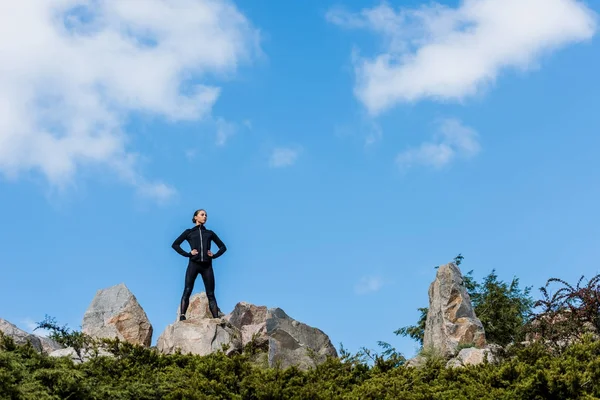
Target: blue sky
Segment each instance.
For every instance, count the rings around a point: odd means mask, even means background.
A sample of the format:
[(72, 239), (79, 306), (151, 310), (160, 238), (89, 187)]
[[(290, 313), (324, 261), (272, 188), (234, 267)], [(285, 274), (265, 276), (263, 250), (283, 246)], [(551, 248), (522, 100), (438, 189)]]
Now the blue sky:
[[(175, 318), (187, 261), (169, 247), (187, 226), (196, 207), (208, 210), (208, 227), (218, 233), (230, 250), (215, 262), (217, 300), (226, 313), (240, 301), (282, 308), (292, 317), (325, 331), (338, 349), (340, 343), (353, 352), (385, 340), (410, 357), (417, 344), (392, 332), (417, 320), (419, 307), (427, 306), (427, 289), (435, 274), (435, 266), (451, 261), (460, 252), (466, 257), (461, 268), (481, 278), (494, 269), (502, 280), (519, 277), (523, 286), (541, 287), (550, 276), (571, 281), (598, 273), (600, 226), (599, 148), (600, 46), (597, 35), (598, 4), (571, 0), (484, 0), (428, 2), (323, 1), (275, 2), (148, 1), (142, 11), (132, 2), (65, 0), (54, 3), (30, 0), (0, 11), (0, 255), (3, 288), (0, 292), (0, 316), (26, 329), (48, 314), (76, 329), (97, 290), (124, 282), (139, 300), (154, 326), (153, 342)], [(193, 293), (204, 290), (199, 278)]]

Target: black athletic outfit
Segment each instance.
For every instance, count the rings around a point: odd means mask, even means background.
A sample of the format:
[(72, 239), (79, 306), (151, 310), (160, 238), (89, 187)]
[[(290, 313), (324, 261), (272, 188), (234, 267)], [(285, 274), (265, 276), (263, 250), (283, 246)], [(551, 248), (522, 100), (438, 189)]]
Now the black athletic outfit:
[[(204, 225), (200, 225), (186, 230), (172, 243), (172, 248), (184, 257), (188, 257), (189, 261), (185, 278), (185, 285), (181, 301), (180, 314), (184, 316), (189, 305), (189, 299), (192, 292), (197, 275), (201, 274), (209, 303), (209, 308), (214, 319), (218, 317), (218, 307), (214, 293), (215, 287), (214, 273), (212, 266), (212, 260), (221, 256), (227, 249), (225, 245), (214, 232), (205, 228)], [(181, 248), (182, 241), (187, 241), (192, 249), (196, 249), (199, 253), (194, 256)], [(219, 249), (211, 258), (207, 253), (210, 249), (211, 240), (217, 245)]]

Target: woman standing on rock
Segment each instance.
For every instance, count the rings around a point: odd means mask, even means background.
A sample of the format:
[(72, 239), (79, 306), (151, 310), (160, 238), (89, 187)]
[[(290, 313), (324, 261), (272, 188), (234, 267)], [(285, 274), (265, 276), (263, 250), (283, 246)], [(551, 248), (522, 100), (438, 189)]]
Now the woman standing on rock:
[[(214, 292), (215, 288), (214, 272), (212, 266), (212, 260), (218, 258), (227, 250), (225, 245), (214, 232), (205, 228), (205, 224), (207, 219), (207, 214), (205, 210), (199, 209), (193, 215), (192, 221), (196, 226), (186, 230), (172, 243), (172, 248), (184, 257), (188, 257), (189, 261), (185, 277), (185, 286), (181, 300), (179, 321), (186, 320), (185, 314), (189, 305), (189, 299), (192, 292), (197, 275), (201, 274), (209, 304), (209, 308), (213, 318), (218, 318), (218, 308)], [(182, 249), (180, 245), (183, 241), (187, 241), (192, 249), (189, 253)], [(211, 241), (215, 243), (219, 248), (217, 252), (213, 254), (210, 249)]]

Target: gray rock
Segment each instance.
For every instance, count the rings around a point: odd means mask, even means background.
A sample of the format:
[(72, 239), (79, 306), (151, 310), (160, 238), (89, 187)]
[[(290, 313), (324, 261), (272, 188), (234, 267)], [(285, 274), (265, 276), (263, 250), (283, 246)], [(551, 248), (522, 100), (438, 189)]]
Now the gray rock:
[(11, 337), (16, 345), (24, 345), (30, 342), (35, 349), (42, 352), (43, 347), (40, 339), (38, 336), (30, 334), (27, 332), (20, 329), (15, 325), (5, 320), (0, 318), (0, 330), (7, 336)]
[(98, 291), (87, 310), (83, 318), (82, 331), (94, 338), (117, 338), (124, 341), (149, 347), (151, 343), (153, 329), (147, 316), (135, 297), (125, 285), (123, 283)]
[(438, 351), (447, 358), (456, 355), (457, 347), (461, 344), (472, 344), (478, 348), (483, 348), (486, 344), (484, 329), (482, 324), (475, 314), (469, 296), (463, 283), (463, 277), (458, 267), (453, 262), (439, 267), (435, 279), (429, 287), (429, 308), (426, 323), (423, 346), (424, 348)]
[(114, 357), (114, 355), (103, 349), (98, 349), (97, 351), (91, 350), (81, 350), (81, 358), (77, 353), (73, 347), (69, 347), (63, 349), (55, 350), (48, 355), (51, 357), (67, 357), (72, 360), (75, 364), (79, 364), (88, 361), (92, 358), (97, 357)]
[(267, 362), (269, 366), (274, 367), (278, 365), (283, 369), (294, 365), (303, 370), (312, 368), (326, 360), (327, 356), (337, 357), (337, 352), (326, 334), (320, 330), (309, 326), (290, 317), (280, 308), (274, 308), (268, 309), (264, 306), (258, 306), (241, 301), (226, 318), (237, 328), (242, 332), (242, 340), (244, 346), (254, 338), (257, 347), (267, 347)]
[(489, 349), (485, 348), (481, 349), (472, 347), (474, 348), (467, 348), (461, 349), (456, 357), (448, 361), (446, 367), (460, 367), (468, 365), (477, 365), (481, 364), (486, 360), (491, 363), (495, 362), (496, 360), (492, 353)]
[(56, 350), (63, 349), (63, 346), (49, 338), (37, 335), (31, 334), (18, 328), (17, 326), (5, 320), (0, 318), (0, 329), (5, 335), (9, 336), (19, 345), (23, 345), (30, 341), (35, 350), (49, 354)]
[(267, 319), (267, 306), (258, 306), (244, 302), (239, 302), (235, 307), (233, 311), (224, 318), (228, 321), (240, 331), (242, 336), (242, 345), (245, 346), (254, 339), (256, 347), (261, 347), (267, 345), (269, 339), (267, 335), (266, 319)]
[(51, 339), (47, 337), (38, 336), (40, 340), (42, 348), (42, 351), (47, 354), (49, 354), (57, 350), (64, 349), (64, 347), (52, 339)]
[(335, 347), (331, 343), (329, 337), (322, 331), (295, 320), (290, 317), (280, 308), (273, 308), (268, 310), (266, 318), (266, 333), (269, 338), (268, 363), (270, 367), (278, 366), (285, 368), (294, 365), (301, 369), (307, 369), (312, 368), (326, 360), (327, 356), (338, 357)]
[(168, 326), (158, 339), (157, 346), (158, 351), (164, 354), (172, 354), (179, 350), (184, 354), (190, 353), (200, 355), (207, 355), (219, 351), (223, 349), (223, 345), (227, 346), (226, 354), (230, 354), (236, 352), (241, 352), (242, 348), (241, 334), (237, 329), (226, 320), (210, 318), (211, 319), (199, 319), (182, 321), (178, 321)]
[(191, 297), (186, 321), (176, 322), (168, 326), (158, 339), (157, 347), (160, 352), (170, 354), (179, 349), (185, 353), (205, 355), (220, 350), (223, 343), (229, 346), (228, 352), (241, 351), (245, 345), (254, 340), (256, 347), (265, 351), (265, 358), (257, 354), (255, 360), (264, 360), (265, 364), (272, 367), (278, 365), (283, 368), (295, 365), (302, 369), (311, 368), (324, 361), (327, 356), (337, 357), (336, 350), (325, 333), (291, 318), (282, 310), (278, 308), (268, 309), (264, 306), (258, 306), (244, 302), (238, 303), (232, 312), (221, 319), (211, 319), (206, 297), (204, 292)]

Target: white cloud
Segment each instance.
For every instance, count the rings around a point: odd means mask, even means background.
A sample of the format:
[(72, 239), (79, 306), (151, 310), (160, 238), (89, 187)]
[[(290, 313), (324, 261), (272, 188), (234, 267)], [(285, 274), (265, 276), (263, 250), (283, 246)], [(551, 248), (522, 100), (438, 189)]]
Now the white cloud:
[(300, 147), (279, 147), (281, 148), (276, 148), (272, 151), (269, 162), (269, 166), (276, 168), (287, 167), (293, 165), (297, 160), (302, 150)]
[(397, 164), (404, 169), (417, 165), (423, 165), (432, 167), (438, 169), (447, 165), (457, 158), (469, 158), (478, 154), (481, 149), (478, 139), (478, 135), (476, 131), (471, 128), (465, 126), (459, 121), (455, 119), (446, 119), (440, 124), (439, 131), (434, 137), (432, 141), (423, 143), (417, 148), (409, 149), (399, 154), (396, 159)]
[(355, 287), (355, 293), (360, 295), (379, 291), (382, 287), (384, 283), (383, 279), (379, 276), (368, 276), (362, 278)]
[(173, 197), (177, 193), (174, 189), (167, 185), (162, 183), (143, 183), (136, 185), (139, 193), (144, 196), (155, 200), (160, 203), (164, 203)]
[(235, 134), (236, 130), (235, 124), (228, 122), (221, 118), (216, 121), (217, 132), (216, 139), (216, 143), (219, 147), (225, 145), (228, 139)]
[(573, 0), (463, 0), (457, 9), (435, 4), (413, 9), (401, 9), (396, 11), (385, 3), (370, 9), (365, 9), (358, 13), (350, 13), (339, 8), (330, 10), (326, 16), (329, 21), (342, 27), (366, 29), (373, 31), (384, 39), (385, 50), (373, 58), (363, 58), (354, 54), (356, 77), (355, 94), (373, 116), (401, 102), (411, 102), (427, 98), (442, 100), (459, 100), (476, 94), (495, 80), (502, 71), (511, 68), (530, 69), (536, 66), (541, 56), (572, 43), (586, 40), (594, 36), (597, 26), (597, 15), (581, 1)]
[[(134, 114), (159, 116), (169, 121), (198, 120), (207, 117), (221, 90), (214, 82), (235, 72), (237, 66), (259, 52), (258, 33), (229, 0), (144, 0), (143, 7), (135, 0), (23, 0), (0, 3), (0, 174), (16, 179), (22, 172), (39, 171), (54, 185), (62, 186), (72, 181), (79, 167), (96, 164), (111, 170), (142, 193), (163, 199), (171, 195), (174, 190), (163, 183), (148, 182), (139, 171), (134, 151), (128, 148), (130, 132), (125, 131), (126, 118)], [(217, 142), (224, 142), (228, 134), (226, 130), (218, 134)]]

